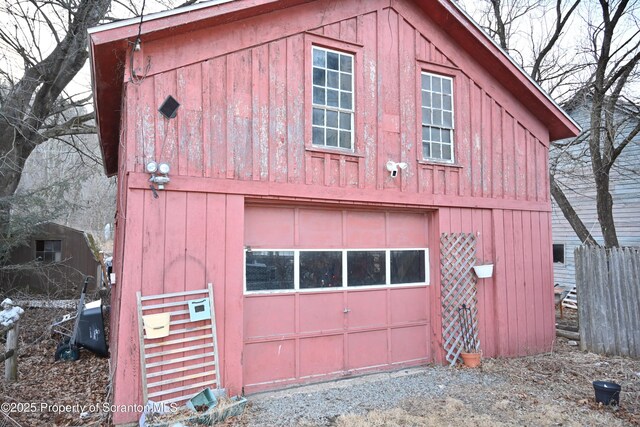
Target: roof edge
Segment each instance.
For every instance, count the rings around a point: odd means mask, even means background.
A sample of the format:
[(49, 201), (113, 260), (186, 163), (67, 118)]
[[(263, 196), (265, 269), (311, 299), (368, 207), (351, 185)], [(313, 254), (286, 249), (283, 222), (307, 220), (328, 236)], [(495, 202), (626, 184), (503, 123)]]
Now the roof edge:
[(210, 0), (205, 2), (163, 11), (126, 19), (110, 23), (92, 27), (87, 30), (89, 35), (101, 32), (152, 21), (164, 18), (194, 11), (208, 7), (219, 5), (232, 2), (237, 0)]

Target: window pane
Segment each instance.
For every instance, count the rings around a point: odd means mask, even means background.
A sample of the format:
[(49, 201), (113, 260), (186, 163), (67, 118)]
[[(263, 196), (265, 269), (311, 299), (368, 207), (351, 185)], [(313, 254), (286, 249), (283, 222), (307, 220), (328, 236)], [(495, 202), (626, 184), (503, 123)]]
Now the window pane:
[(328, 146), (337, 147), (338, 145), (338, 131), (334, 129), (326, 129), (326, 145)]
[(442, 123), (442, 114), (441, 110), (433, 110), (432, 117), (432, 123), (435, 125), (440, 126)]
[(333, 107), (338, 107), (338, 93), (340, 93), (336, 90), (327, 90), (327, 105)]
[(431, 156), (430, 143), (428, 142), (424, 142), (423, 145), (423, 158), (430, 158)]
[(442, 159), (446, 160), (450, 160), (452, 159), (451, 150), (451, 146), (449, 145), (443, 144), (442, 147)]
[(347, 256), (348, 280), (348, 286), (361, 286), (384, 285), (386, 281), (386, 260), (384, 251), (348, 251)]
[(430, 141), (430, 128), (428, 127), (424, 127), (423, 125), (422, 132), (422, 137), (423, 141)]
[(326, 53), (327, 57), (327, 68), (330, 69), (335, 70), (339, 70), (339, 54), (332, 52), (327, 51)]
[(316, 85), (321, 86), (325, 86), (325, 70), (323, 69), (313, 67), (313, 84)]
[(316, 66), (324, 67), (326, 66), (326, 62), (325, 51), (323, 50), (317, 49), (313, 49), (313, 65)]
[(432, 157), (435, 158), (440, 159), (442, 158), (441, 151), (441, 145), (437, 143), (432, 143)]
[(443, 109), (450, 111), (452, 110), (452, 97), (449, 95), (443, 95)]
[(324, 128), (313, 127), (312, 143), (315, 145), (324, 145)]
[(351, 73), (352, 71), (352, 64), (353, 58), (350, 56), (344, 55), (340, 55), (340, 70), (344, 72)]
[(436, 93), (432, 94), (432, 105), (434, 109), (440, 109), (442, 106), (442, 98), (440, 94), (434, 94)]
[(340, 129), (349, 130), (351, 129), (351, 114), (349, 113), (340, 113)]
[(431, 124), (431, 109), (427, 108), (422, 108), (422, 123), (425, 124)]
[(432, 90), (435, 92), (441, 92), (441, 78), (433, 76), (432, 77)]
[(300, 289), (316, 288), (337, 287), (342, 287), (342, 255), (341, 251), (302, 251), (300, 254)]
[(443, 78), (442, 81), (442, 92), (447, 94), (451, 94), (452, 93), (451, 80)]
[(36, 243), (36, 251), (44, 251), (45, 241), (41, 240), (37, 240)]
[(324, 126), (324, 118), (325, 110), (316, 108), (314, 108), (313, 111), (313, 124), (316, 125)]
[(451, 131), (443, 130), (441, 132), (441, 138), (442, 142), (449, 143), (451, 143)]
[(450, 112), (446, 112), (446, 111), (442, 113), (442, 123), (444, 127), (450, 128), (454, 127), (452, 125), (452, 115)]
[(390, 266), (391, 284), (414, 283), (422, 283), (426, 281), (425, 270), (425, 250), (403, 250), (401, 251), (390, 251)]
[(313, 103), (319, 105), (326, 105), (325, 102), (325, 91), (323, 88), (313, 87)]
[(340, 147), (343, 148), (351, 149), (352, 148), (351, 143), (351, 132), (349, 131), (340, 131)]
[(335, 111), (327, 110), (326, 113), (326, 126), (328, 127), (332, 127), (337, 128), (338, 126), (338, 115), (339, 113)]
[(430, 92), (428, 92), (422, 91), (422, 106), (425, 107), (430, 107), (431, 105), (431, 96)]
[(327, 74), (327, 87), (334, 88), (339, 88), (339, 73), (334, 71), (328, 71)]
[(291, 251), (253, 251), (246, 253), (246, 285), (248, 291), (290, 289), (294, 289), (294, 253)]
[(430, 76), (428, 75), (422, 74), (422, 89), (426, 90), (430, 90), (431, 86), (430, 81)]
[(435, 128), (431, 128), (431, 141), (433, 141), (437, 142), (441, 141), (440, 135), (441, 133), (440, 129)]
[(352, 108), (352, 97), (351, 93), (346, 92), (342, 92), (340, 98), (340, 107), (343, 109), (351, 110)]
[(556, 263), (564, 263), (565, 261), (565, 248), (564, 244), (554, 244), (552, 245), (553, 253), (553, 262)]
[(349, 74), (341, 73), (340, 78), (340, 89), (347, 91), (352, 91), (352, 76)]

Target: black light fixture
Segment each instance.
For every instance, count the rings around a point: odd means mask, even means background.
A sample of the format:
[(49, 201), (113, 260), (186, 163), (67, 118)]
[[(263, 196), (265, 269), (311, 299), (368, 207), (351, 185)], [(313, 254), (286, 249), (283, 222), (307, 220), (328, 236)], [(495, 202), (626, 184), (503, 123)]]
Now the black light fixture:
[(176, 99), (169, 95), (162, 104), (158, 110), (164, 116), (169, 119), (175, 118), (177, 110), (180, 104)]

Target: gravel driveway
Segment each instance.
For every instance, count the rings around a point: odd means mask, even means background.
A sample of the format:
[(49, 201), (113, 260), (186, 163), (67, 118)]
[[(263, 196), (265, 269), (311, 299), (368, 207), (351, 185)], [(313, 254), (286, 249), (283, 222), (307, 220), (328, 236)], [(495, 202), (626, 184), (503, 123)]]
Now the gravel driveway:
[(491, 388), (503, 381), (491, 375), (483, 375), (478, 371), (450, 369), (440, 366), (426, 368), (414, 368), (391, 373), (378, 374), (280, 391), (255, 395), (249, 398), (252, 403), (248, 425), (253, 426), (327, 425), (333, 425), (340, 415), (351, 414), (364, 415), (373, 410), (382, 410), (394, 408), (404, 401), (413, 398), (440, 398), (448, 396), (452, 390), (469, 387), (471, 385)]
[[(580, 351), (567, 345), (566, 339), (559, 339), (552, 353), (511, 359), (485, 359), (481, 368), (471, 369), (458, 367), (430, 366), (359, 377), (248, 396), (250, 403), (243, 416), (227, 423), (234, 426), (338, 426), (342, 427), (397, 426), (476, 426), (480, 427), (509, 426), (623, 426), (640, 425), (640, 361), (626, 358), (601, 356)], [(595, 380), (609, 380), (622, 384), (621, 407), (610, 407), (595, 403), (593, 387), (590, 383)]]

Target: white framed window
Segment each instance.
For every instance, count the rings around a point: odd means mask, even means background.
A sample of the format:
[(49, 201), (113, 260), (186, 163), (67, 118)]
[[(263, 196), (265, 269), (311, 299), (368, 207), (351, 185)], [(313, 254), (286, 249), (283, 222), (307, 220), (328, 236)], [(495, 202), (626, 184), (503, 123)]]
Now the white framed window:
[(312, 145), (320, 147), (338, 148), (354, 151), (354, 77), (353, 73), (354, 63), (354, 56), (346, 53), (313, 46), (312, 55)]
[(429, 250), (426, 248), (400, 249), (306, 249), (302, 250), (276, 249), (245, 250), (245, 293), (288, 292), (370, 288), (389, 286), (410, 285), (420, 286), (429, 285)]
[(453, 93), (453, 78), (445, 76), (422, 71), (421, 78), (422, 149), (424, 160), (431, 160), (454, 163), (454, 116)]

